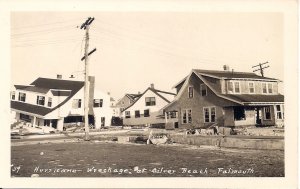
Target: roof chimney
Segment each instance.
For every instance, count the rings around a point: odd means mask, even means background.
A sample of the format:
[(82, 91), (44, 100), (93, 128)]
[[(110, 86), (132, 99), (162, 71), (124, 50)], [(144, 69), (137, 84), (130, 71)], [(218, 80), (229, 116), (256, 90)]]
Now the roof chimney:
[(61, 74), (57, 74), (57, 79), (62, 79), (62, 75)]
[(110, 95), (110, 92), (107, 92), (107, 95)]
[(150, 85), (150, 88), (154, 89), (154, 84), (152, 82)]
[(224, 72), (225, 71), (230, 71), (229, 68), (229, 66), (227, 65), (223, 65)]

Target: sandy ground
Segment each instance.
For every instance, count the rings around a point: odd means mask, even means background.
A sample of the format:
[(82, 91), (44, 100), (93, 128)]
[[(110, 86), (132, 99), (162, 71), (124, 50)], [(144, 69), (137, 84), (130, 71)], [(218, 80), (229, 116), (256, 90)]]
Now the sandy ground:
[(11, 160), (12, 160), (11, 173), (12, 177), (28, 177), (32, 176), (49, 177), (284, 177), (284, 151), (274, 150), (263, 150), (225, 149), (221, 149), (213, 147), (201, 147), (175, 144), (161, 145), (129, 144), (122, 144), (114, 142), (96, 141), (85, 142), (83, 141), (60, 141), (45, 143), (24, 143), (21, 145), (12, 145)]

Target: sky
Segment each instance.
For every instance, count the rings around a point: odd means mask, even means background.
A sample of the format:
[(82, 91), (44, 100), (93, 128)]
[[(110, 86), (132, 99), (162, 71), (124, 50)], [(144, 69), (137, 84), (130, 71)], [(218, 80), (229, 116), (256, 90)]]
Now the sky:
[(222, 70), (225, 64), (235, 71), (252, 72), (255, 65), (268, 61), (270, 67), (265, 70), (265, 76), (279, 79), (283, 81), (283, 14), (274, 12), (257, 13), (253, 12), (233, 13), (187, 12), (121, 12), (11, 12), (11, 74), (12, 84), (29, 84), (38, 77), (55, 78), (57, 74), (62, 74), (64, 79), (68, 79), (72, 73), (77, 79), (83, 79), (84, 62), (80, 60), (84, 53), (85, 40), (84, 39), (85, 31), (78, 28), (89, 16), (95, 18), (90, 27), (89, 51), (95, 48), (98, 50), (89, 57), (89, 69), (90, 75), (94, 75), (96, 79), (96, 89), (106, 92), (110, 92), (114, 98), (119, 99), (126, 93), (132, 93), (143, 92), (152, 82), (157, 89), (171, 92), (175, 92), (172, 86), (189, 74), (192, 69)]

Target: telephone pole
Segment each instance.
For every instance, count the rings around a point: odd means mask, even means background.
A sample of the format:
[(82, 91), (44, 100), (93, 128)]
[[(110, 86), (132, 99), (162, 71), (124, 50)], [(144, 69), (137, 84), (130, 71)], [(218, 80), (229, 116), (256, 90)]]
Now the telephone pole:
[(264, 69), (269, 68), (269, 65), (264, 67), (262, 65), (269, 63), (268, 60), (267, 62), (261, 63), (257, 64), (259, 65), (252, 66), (252, 68), (259, 67), (258, 69), (254, 70), (253, 71), (253, 72), (260, 71), (262, 77), (264, 77)]
[(82, 29), (86, 30), (85, 39), (85, 53), (84, 57), (85, 63), (85, 70), (84, 91), (84, 116), (85, 134), (84, 139), (85, 141), (89, 141), (90, 140), (89, 131), (89, 120), (88, 116), (89, 110), (89, 67), (88, 60), (89, 52), (88, 54), (89, 42), (89, 27), (92, 22), (93, 22), (94, 18), (89, 17), (81, 26), (80, 29)]

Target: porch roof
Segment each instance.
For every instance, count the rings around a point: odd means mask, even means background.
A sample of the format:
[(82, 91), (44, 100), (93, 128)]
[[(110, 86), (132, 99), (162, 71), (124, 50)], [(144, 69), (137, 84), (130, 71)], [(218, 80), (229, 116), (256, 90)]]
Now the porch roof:
[(246, 94), (238, 95), (226, 94), (228, 95), (223, 95), (236, 100), (245, 103), (262, 103), (262, 102), (266, 103), (283, 102), (284, 102), (284, 96), (280, 94), (278, 95), (262, 95), (254, 94), (256, 95)]
[(34, 105), (21, 102), (17, 101), (11, 101), (11, 108), (17, 110), (30, 113), (39, 115), (43, 116), (47, 114), (52, 111), (52, 109), (41, 106)]

